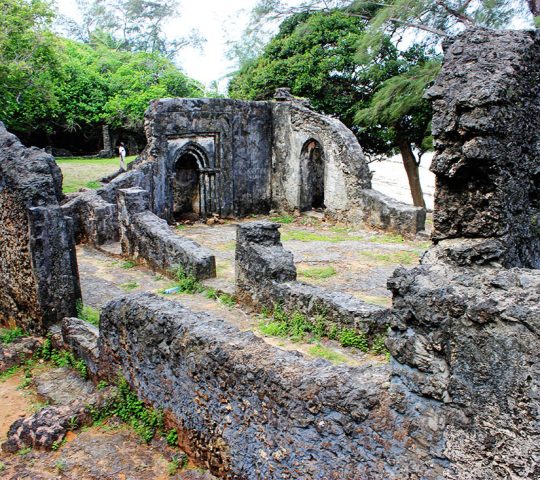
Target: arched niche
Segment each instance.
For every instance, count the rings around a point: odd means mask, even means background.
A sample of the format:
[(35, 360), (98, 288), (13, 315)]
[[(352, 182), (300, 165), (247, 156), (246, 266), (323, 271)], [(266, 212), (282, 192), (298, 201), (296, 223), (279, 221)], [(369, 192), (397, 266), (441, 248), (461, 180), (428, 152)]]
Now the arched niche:
[(322, 147), (318, 141), (312, 138), (306, 141), (303, 146), (301, 151), (300, 166), (300, 194), (299, 205), (301, 211), (316, 209), (325, 208), (324, 200), (325, 180), (325, 166), (324, 153)]
[(172, 181), (172, 209), (174, 220), (192, 219), (198, 217), (205, 218), (217, 209), (216, 198), (216, 189), (215, 170), (209, 168), (208, 158), (203, 148), (194, 143), (190, 142), (179, 151), (173, 164)]

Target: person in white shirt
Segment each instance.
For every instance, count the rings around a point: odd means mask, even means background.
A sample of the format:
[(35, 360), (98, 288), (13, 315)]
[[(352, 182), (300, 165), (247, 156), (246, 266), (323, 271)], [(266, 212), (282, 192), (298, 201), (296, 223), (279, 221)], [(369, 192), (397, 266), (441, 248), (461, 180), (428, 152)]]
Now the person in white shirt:
[(126, 156), (126, 151), (124, 143), (120, 143), (119, 150), (120, 169), (123, 171), (126, 171), (126, 164), (125, 160)]

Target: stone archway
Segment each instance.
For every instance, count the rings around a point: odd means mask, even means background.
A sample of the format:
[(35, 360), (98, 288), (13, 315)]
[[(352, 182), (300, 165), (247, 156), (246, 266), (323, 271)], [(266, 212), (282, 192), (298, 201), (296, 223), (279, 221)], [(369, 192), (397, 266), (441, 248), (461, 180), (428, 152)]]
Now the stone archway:
[(172, 167), (172, 215), (175, 220), (205, 218), (214, 213), (219, 213), (219, 207), (216, 176), (219, 169), (210, 168), (206, 151), (196, 143), (190, 142), (181, 149), (178, 153)]
[(318, 141), (314, 139), (310, 139), (304, 143), (301, 151), (300, 166), (300, 193), (299, 206), (301, 211), (304, 211), (319, 208), (325, 208), (324, 200), (325, 168), (324, 153), (322, 147)]

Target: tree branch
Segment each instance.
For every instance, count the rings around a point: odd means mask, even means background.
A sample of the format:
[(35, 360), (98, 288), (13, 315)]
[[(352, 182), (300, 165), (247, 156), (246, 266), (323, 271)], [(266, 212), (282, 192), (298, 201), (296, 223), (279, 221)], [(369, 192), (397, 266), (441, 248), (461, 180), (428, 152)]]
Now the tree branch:
[(436, 4), (437, 4), (445, 10), (451, 15), (460, 20), (465, 24), (474, 25), (475, 23), (474, 19), (467, 15), (466, 14), (454, 9), (449, 6), (442, 0), (436, 0)]

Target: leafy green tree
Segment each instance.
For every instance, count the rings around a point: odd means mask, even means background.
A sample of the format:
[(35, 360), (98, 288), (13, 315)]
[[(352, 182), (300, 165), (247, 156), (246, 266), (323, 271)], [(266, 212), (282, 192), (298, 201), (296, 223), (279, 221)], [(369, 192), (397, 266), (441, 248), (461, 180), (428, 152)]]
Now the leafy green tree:
[(54, 76), (59, 67), (57, 51), (56, 39), (49, 29), (54, 15), (50, 3), (46, 0), (3, 0), (0, 6), (0, 120), (4, 121), (8, 127), (14, 129), (33, 128), (39, 118), (47, 116), (55, 103), (55, 99), (51, 92)]

